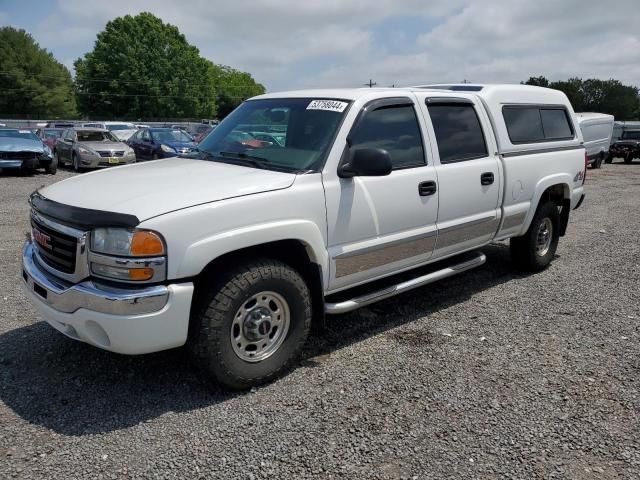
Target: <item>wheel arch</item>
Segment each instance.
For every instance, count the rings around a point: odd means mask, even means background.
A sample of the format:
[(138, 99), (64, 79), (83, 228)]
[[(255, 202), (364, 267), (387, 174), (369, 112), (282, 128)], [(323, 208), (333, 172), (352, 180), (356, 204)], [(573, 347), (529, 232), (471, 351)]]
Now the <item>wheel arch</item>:
[(531, 203), (531, 207), (522, 230), (522, 234), (528, 230), (538, 208), (549, 200), (556, 205), (560, 210), (560, 235), (564, 236), (567, 227), (570, 209), (571, 197), (571, 186), (572, 180), (568, 174), (556, 175), (544, 178), (537, 184), (534, 197)]

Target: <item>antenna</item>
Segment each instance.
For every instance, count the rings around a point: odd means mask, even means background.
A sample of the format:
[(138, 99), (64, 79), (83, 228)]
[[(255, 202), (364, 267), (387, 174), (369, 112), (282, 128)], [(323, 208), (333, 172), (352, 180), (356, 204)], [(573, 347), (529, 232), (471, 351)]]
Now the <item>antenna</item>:
[(370, 88), (377, 85), (378, 84), (371, 79), (370, 79), (368, 83), (363, 84), (364, 86), (368, 86)]

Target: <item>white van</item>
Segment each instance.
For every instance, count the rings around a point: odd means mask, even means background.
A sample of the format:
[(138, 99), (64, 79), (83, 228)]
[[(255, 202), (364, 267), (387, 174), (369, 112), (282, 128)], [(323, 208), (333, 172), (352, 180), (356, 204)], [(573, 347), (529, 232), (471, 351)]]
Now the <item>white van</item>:
[(600, 113), (576, 113), (578, 123), (583, 135), (584, 144), (589, 161), (592, 168), (600, 168), (603, 161), (607, 158), (611, 141), (614, 122), (614, 116)]

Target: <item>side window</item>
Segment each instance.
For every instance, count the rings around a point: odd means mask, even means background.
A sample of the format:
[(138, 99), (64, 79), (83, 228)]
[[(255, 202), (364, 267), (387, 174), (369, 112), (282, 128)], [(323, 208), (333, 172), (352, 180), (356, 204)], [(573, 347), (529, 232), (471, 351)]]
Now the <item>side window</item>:
[(548, 141), (554, 141), (573, 138), (574, 134), (567, 112), (563, 107), (548, 107), (531, 105), (533, 106), (507, 106), (503, 107), (503, 115), (504, 119), (510, 139), (513, 144), (524, 143), (532, 143)]
[(142, 140), (142, 141), (146, 141), (150, 142), (151, 140), (150, 132), (148, 130), (144, 130), (141, 136)]
[(546, 139), (564, 139), (573, 137), (573, 133), (567, 117), (567, 115), (564, 109), (541, 109), (540, 113), (541, 113), (542, 124)]
[(442, 164), (469, 160), (486, 157), (488, 153), (483, 131), (473, 104), (449, 103), (428, 104), (428, 110), (432, 121), (440, 156), (440, 160)]
[(392, 161), (393, 169), (399, 169), (426, 165), (422, 141), (422, 136), (415, 111), (413, 105), (383, 106), (366, 113), (353, 129), (349, 136), (352, 150), (360, 148), (381, 148), (388, 151)]
[(507, 127), (508, 133), (512, 143), (521, 143), (543, 141), (545, 137), (542, 127), (542, 122), (538, 107), (503, 107), (503, 116)]
[(70, 129), (68, 130), (67, 130), (65, 138), (68, 140), (73, 140), (75, 139), (74, 130)]

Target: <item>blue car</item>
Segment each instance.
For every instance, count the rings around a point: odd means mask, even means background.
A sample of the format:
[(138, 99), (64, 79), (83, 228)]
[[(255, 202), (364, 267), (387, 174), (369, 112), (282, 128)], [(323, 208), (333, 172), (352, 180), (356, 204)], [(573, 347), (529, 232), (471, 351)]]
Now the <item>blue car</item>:
[(30, 130), (26, 129), (6, 129), (4, 128), (0, 130), (0, 169), (13, 169), (30, 170), (40, 168), (44, 168), (47, 173), (51, 174), (55, 174), (57, 169), (57, 162), (54, 158), (50, 149), (41, 139)]
[(136, 159), (149, 159), (153, 160), (163, 158), (174, 157), (189, 153), (197, 149), (197, 145), (189, 134), (179, 129), (171, 128), (142, 128), (135, 133), (126, 143), (135, 151)]

